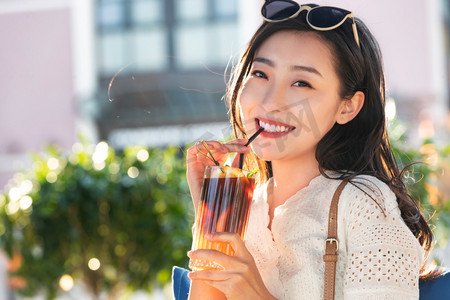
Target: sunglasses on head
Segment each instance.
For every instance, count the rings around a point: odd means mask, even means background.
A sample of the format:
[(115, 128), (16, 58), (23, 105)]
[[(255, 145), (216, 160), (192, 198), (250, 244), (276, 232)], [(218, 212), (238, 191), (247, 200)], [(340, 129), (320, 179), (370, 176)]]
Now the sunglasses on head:
[(359, 48), (360, 47), (359, 38), (353, 13), (349, 11), (340, 8), (328, 6), (321, 6), (310, 4), (300, 5), (294, 1), (286, 0), (266, 0), (261, 10), (262, 15), (264, 20), (268, 22), (274, 23), (283, 21), (297, 17), (302, 11), (307, 11), (306, 20), (310, 27), (316, 30), (325, 31), (332, 30), (342, 25), (348, 18), (352, 18), (352, 25), (354, 38)]

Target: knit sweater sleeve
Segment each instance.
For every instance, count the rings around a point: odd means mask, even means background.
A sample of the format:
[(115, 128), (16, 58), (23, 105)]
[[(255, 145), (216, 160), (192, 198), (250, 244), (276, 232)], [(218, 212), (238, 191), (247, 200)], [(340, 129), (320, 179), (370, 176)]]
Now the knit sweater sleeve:
[(346, 234), (347, 259), (344, 278), (344, 299), (393, 299), (397, 300), (410, 299), (418, 299), (419, 295), (418, 284), (420, 266), (422, 261), (423, 249), (404, 222), (400, 214), (395, 195), (386, 184), (372, 177), (362, 177), (357, 180), (356, 185), (349, 184), (344, 191), (346, 202), (344, 219)]

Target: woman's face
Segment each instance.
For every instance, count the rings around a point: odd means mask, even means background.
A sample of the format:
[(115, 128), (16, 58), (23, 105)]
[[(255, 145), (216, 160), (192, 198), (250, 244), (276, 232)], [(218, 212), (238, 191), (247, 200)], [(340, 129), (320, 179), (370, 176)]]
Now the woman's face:
[(266, 128), (252, 144), (253, 150), (259, 158), (270, 161), (281, 160), (290, 160), (300, 158), (315, 158), (315, 150), (319, 140), (336, 124), (341, 99), (339, 95), (339, 80), (335, 71), (330, 50), (326, 43), (312, 32), (282, 31), (274, 34), (266, 40), (256, 52), (249, 75), (245, 80), (238, 101), (241, 113), (241, 118), (248, 137), (262, 127)]

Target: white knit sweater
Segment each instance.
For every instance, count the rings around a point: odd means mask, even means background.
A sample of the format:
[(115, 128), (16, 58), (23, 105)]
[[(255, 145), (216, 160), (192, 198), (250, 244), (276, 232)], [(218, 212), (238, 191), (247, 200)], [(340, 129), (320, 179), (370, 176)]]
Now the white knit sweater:
[[(340, 197), (338, 212), (338, 237), (339, 245), (336, 278), (335, 299), (418, 299), (419, 295), (418, 285), (419, 269), (422, 261), (423, 249), (401, 218), (395, 196), (386, 184), (370, 176), (359, 176), (356, 180), (358, 187), (348, 183)], [(341, 181), (318, 176), (312, 180), (308, 186), (299, 191), (282, 205), (275, 209), (271, 230), (268, 229), (269, 220), (267, 199), (270, 195), (272, 179), (255, 191), (245, 243), (255, 260), (266, 287), (278, 299), (323, 299), (324, 273), (324, 263), (322, 259), (327, 231), (329, 210), (333, 194)]]

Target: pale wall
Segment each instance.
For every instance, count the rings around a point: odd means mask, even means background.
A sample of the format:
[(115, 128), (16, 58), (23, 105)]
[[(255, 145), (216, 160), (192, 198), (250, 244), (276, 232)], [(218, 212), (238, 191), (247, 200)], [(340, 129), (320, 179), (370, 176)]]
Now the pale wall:
[(64, 148), (70, 148), (75, 140), (75, 127), (76, 105), (73, 99), (70, 30), (70, 8), (59, 8), (52, 10), (42, 10), (7, 13), (2, 14), (0, 9), (0, 81), (0, 160), (0, 190), (11, 175), (13, 169), (20, 168), (20, 165), (30, 152), (41, 150), (49, 143), (56, 144)]

